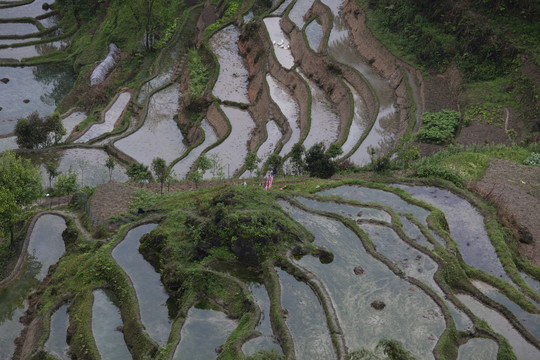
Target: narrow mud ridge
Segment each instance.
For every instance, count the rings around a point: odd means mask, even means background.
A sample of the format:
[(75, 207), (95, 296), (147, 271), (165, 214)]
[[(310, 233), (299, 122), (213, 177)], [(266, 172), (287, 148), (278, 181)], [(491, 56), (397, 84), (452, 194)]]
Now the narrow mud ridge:
[(326, 94), (328, 99), (332, 104), (336, 110), (340, 119), (339, 134), (337, 140), (338, 142), (343, 139), (347, 131), (351, 108), (351, 99), (346, 87), (337, 75), (330, 72), (335, 64), (327, 55), (317, 55), (311, 51), (306, 43), (302, 32), (297, 29), (294, 23), (287, 18), (282, 18), (281, 23), (282, 30), (290, 37), (291, 50), (296, 63), (300, 67), (307, 77), (313, 80)]

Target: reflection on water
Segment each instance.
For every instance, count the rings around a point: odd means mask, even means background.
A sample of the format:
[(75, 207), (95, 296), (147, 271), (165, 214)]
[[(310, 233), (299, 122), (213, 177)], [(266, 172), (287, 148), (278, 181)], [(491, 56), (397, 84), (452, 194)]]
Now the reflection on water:
[(354, 147), (360, 139), (367, 128), (370, 119), (368, 118), (365, 103), (363, 99), (358, 92), (352, 85), (345, 81), (346, 86), (347, 85), (353, 96), (354, 108), (354, 112), (347, 139), (342, 146), (343, 155), (347, 155)]
[[(104, 151), (99, 149), (81, 148), (71, 148), (64, 150), (59, 150), (52, 152), (44, 152), (23, 154), (22, 156), (31, 160), (33, 164), (39, 166), (41, 173), (43, 186), (49, 186), (49, 180), (45, 166), (46, 162), (51, 162), (57, 165), (57, 169), (63, 174), (67, 174), (70, 169), (77, 175), (78, 184), (82, 186), (94, 186), (108, 182), (109, 178), (108, 170), (105, 165), (109, 155)], [(126, 182), (128, 178), (123, 167), (117, 164), (114, 169), (112, 175), (112, 181), (121, 182)]]
[(273, 334), (270, 319), (270, 301), (268, 294), (264, 285), (257, 283), (249, 283), (249, 289), (253, 297), (254, 301), (260, 309), (261, 315), (259, 322), (256, 329), (257, 331), (261, 332), (261, 336), (251, 339), (242, 346), (242, 351), (248, 356), (259, 350), (269, 350), (273, 349), (282, 354), (282, 350)]
[(46, 275), (50, 266), (56, 263), (65, 250), (61, 234), (66, 227), (64, 219), (55, 215), (42, 215), (36, 222), (31, 235), (27, 251), (30, 255), (29, 259), (23, 268), (20, 276), (12, 283), (8, 286), (0, 290), (0, 359), (9, 359), (15, 348), (14, 343), (15, 338), (18, 337), (23, 327), (19, 320), (26, 310), (28, 306), (26, 299), (33, 290)]
[(124, 341), (123, 333), (119, 329), (123, 324), (119, 310), (108, 297), (107, 293), (102, 290), (97, 290), (93, 292), (94, 296), (94, 301), (92, 311), (92, 330), (96, 344), (102, 360), (114, 360), (133, 359)]
[[(383, 154), (389, 151), (393, 146), (396, 140), (396, 135), (399, 130), (399, 117), (394, 105), (395, 100), (394, 91), (391, 87), (388, 81), (381, 78), (369, 64), (365, 63), (352, 44), (347, 24), (338, 13), (334, 13), (334, 24), (328, 42), (328, 51), (339, 61), (352, 67), (358, 71), (364, 76), (374, 89), (380, 104), (378, 116), (373, 127), (368, 135), (357, 150), (350, 158), (356, 165), (363, 166), (370, 162), (369, 148), (373, 148), (377, 155)], [(337, 8), (335, 5), (330, 8)]]
[(445, 215), (452, 238), (458, 243), (460, 252), (464, 261), (468, 264), (488, 273), (501, 278), (507, 281), (511, 280), (506, 274), (484, 227), (484, 219), (472, 205), (464, 199), (455, 195), (447, 190), (434, 187), (420, 186), (395, 185), (410, 193), (413, 197), (431, 204), (441, 210)]
[(538, 340), (540, 340), (540, 314), (532, 314), (524, 310), (518, 305), (504, 295), (495, 288), (488, 284), (478, 281), (473, 281), (473, 284), (484, 294), (496, 302), (507, 308), (510, 312), (514, 314), (524, 327)]
[[(0, 81), (0, 106), (2, 109), (0, 112), (0, 134), (6, 134), (13, 131), (16, 123), (16, 120), (27, 116), (36, 110), (42, 116), (47, 116), (51, 114), (64, 96), (70, 91), (74, 83), (74, 72), (70, 66), (54, 64), (27, 67), (0, 67), (0, 72), (2, 76), (11, 80), (6, 84)], [(29, 103), (24, 101), (29, 99)]]
[(181, 330), (181, 339), (175, 352), (173, 359), (178, 360), (188, 359), (193, 360), (205, 360), (217, 358), (216, 348), (223, 344), (236, 326), (236, 322), (228, 318), (223, 312), (212, 310), (200, 309), (192, 307), (188, 312), (187, 318)]
[(487, 307), (469, 295), (458, 294), (457, 296), (462, 303), (466, 306), (477, 316), (487, 322), (487, 323), (493, 330), (506, 338), (510, 344), (516, 356), (520, 360), (535, 360), (540, 359), (540, 351), (528, 342), (516, 331), (508, 320), (497, 312)]
[(316, 296), (308, 285), (298, 281), (292, 276), (280, 269), (276, 269), (279, 277), (281, 288), (281, 302), (282, 308), (286, 310), (286, 323), (291, 333), (294, 343), (296, 359), (301, 360), (321, 360), (336, 359), (336, 355), (332, 343), (324, 311)]
[[(326, 286), (336, 309), (348, 348), (352, 350), (363, 348), (373, 349), (381, 338), (391, 338), (402, 342), (406, 349), (419, 359), (430, 359), (438, 338), (445, 329), (445, 321), (437, 304), (419, 288), (398, 277), (385, 265), (367, 253), (358, 237), (340, 222), (321, 216), (302, 211), (285, 203), (281, 203), (287, 212), (315, 236), (313, 244), (325, 247), (334, 254), (334, 261), (328, 264), (323, 264), (316, 258), (306, 255), (298, 262), (301, 266), (314, 273)], [(369, 305), (376, 300), (382, 300), (387, 306), (381, 311), (376, 310)], [(358, 264), (362, 266), (366, 272), (360, 278), (353, 271)]]
[(169, 318), (166, 303), (168, 296), (160, 280), (160, 276), (139, 252), (140, 238), (154, 229), (158, 224), (145, 224), (137, 227), (129, 231), (124, 240), (113, 249), (112, 256), (128, 275), (135, 289), (141, 314), (141, 319), (149, 335), (161, 346), (165, 345), (167, 342), (172, 322)]
[(66, 340), (67, 334), (67, 330), (69, 323), (69, 319), (67, 311), (69, 305), (63, 305), (52, 314), (50, 321), (50, 335), (44, 347), (47, 352), (60, 360), (69, 360), (70, 358), (67, 354), (69, 347)]
[(51, 0), (34, 0), (27, 4), (19, 6), (0, 9), (0, 18), (4, 18), (4, 19), (8, 18), (31, 17), (35, 17), (46, 13), (46, 11), (42, 8), (45, 3), (51, 3)]

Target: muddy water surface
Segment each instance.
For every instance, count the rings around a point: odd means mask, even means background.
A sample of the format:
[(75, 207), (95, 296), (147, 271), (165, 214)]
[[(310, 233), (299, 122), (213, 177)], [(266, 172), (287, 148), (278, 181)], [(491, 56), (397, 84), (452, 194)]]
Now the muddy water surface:
[(192, 307), (188, 312), (187, 318), (181, 330), (181, 339), (174, 354), (173, 360), (182, 360), (186, 359), (199, 360), (207, 360), (217, 358), (218, 354), (215, 350), (226, 341), (228, 337), (237, 326), (236, 322), (228, 318), (223, 312), (212, 310), (200, 309)]
[(303, 29), (305, 23), (304, 16), (311, 7), (314, 1), (315, 0), (296, 0), (296, 1), (291, 10), (289, 11), (288, 16), (293, 23), (301, 30)]
[(473, 338), (463, 345), (459, 347), (457, 360), (493, 360), (497, 359), (498, 346), (496, 342), (490, 339), (480, 338)]
[(308, 285), (298, 281), (291, 275), (280, 269), (276, 269), (279, 277), (281, 288), (281, 307), (286, 310), (285, 318), (287, 326), (292, 336), (297, 360), (322, 360), (337, 359), (331, 340), (330, 333), (328, 328), (324, 311), (316, 296)]
[(315, 20), (309, 23), (306, 27), (304, 32), (308, 41), (308, 45), (313, 51), (318, 52), (319, 47), (323, 38), (323, 32), (322, 25)]
[(334, 24), (328, 42), (328, 50), (331, 55), (339, 61), (350, 66), (360, 72), (372, 86), (374, 89), (380, 104), (378, 116), (374, 125), (370, 132), (356, 152), (350, 158), (356, 165), (363, 166), (370, 162), (370, 158), (368, 148), (373, 148), (378, 155), (383, 154), (390, 150), (393, 146), (396, 140), (396, 135), (399, 128), (399, 119), (394, 105), (395, 99), (393, 90), (388, 81), (383, 79), (366, 63), (362, 59), (357, 51), (353, 46), (350, 38), (349, 29), (339, 13), (334, 13)]
[(201, 127), (204, 132), (205, 136), (204, 142), (197, 147), (191, 150), (187, 156), (181, 160), (173, 167), (174, 175), (177, 179), (184, 179), (187, 175), (191, 167), (195, 162), (202, 152), (209, 146), (217, 141), (218, 139), (217, 135), (212, 127), (205, 118), (201, 123)]
[[(281, 16), (285, 11), (287, 7), (291, 4), (293, 0), (285, 0), (277, 9), (272, 12), (272, 15)], [(274, 5), (277, 4), (277, 1), (274, 1)]]
[(308, 149), (315, 144), (321, 142), (328, 148), (329, 145), (337, 140), (339, 133), (340, 119), (336, 111), (333, 109), (331, 104), (326, 97), (325, 92), (311, 80), (306, 77), (299, 69), (298, 73), (305, 79), (309, 86), (312, 95), (311, 118), (311, 124), (309, 132), (303, 143), (306, 149)]
[(214, 95), (222, 100), (227, 100), (242, 103), (249, 103), (247, 94), (248, 72), (243, 58), (240, 56), (237, 44), (239, 40), (240, 32), (237, 27), (231, 25), (218, 32), (209, 39), (208, 43), (210, 48), (216, 56), (219, 62), (219, 75), (212, 92)]
[(274, 47), (274, 52), (278, 61), (284, 68), (289, 69), (294, 65), (294, 59), (291, 52), (290, 47), (289, 41), (287, 37), (282, 30), (280, 26), (280, 17), (268, 17), (263, 19), (266, 28)]
[(64, 127), (66, 130), (66, 134), (62, 137), (61, 142), (65, 142), (73, 130), (74, 129), (78, 126), (78, 124), (87, 118), (87, 116), (84, 112), (80, 112), (76, 111), (78, 112), (74, 112), (64, 119), (62, 120)]
[(19, 6), (7, 8), (0, 9), (0, 18), (6, 19), (8, 18), (31, 17), (35, 17), (46, 13), (47, 11), (43, 10), (42, 6), (46, 3), (51, 3), (51, 0), (35, 0), (31, 2), (31, 3)]
[(122, 332), (117, 329), (123, 325), (119, 309), (109, 298), (105, 291), (101, 290), (97, 290), (93, 292), (94, 300), (92, 311), (92, 330), (96, 344), (102, 360), (114, 360), (133, 359), (126, 345)]
[(292, 95), (284, 85), (269, 74), (267, 74), (266, 79), (269, 86), (271, 99), (276, 103), (287, 120), (292, 131), (292, 133), (288, 141), (285, 143), (280, 152), (280, 156), (283, 156), (289, 152), (295, 143), (299, 142), (301, 133), (299, 121), (299, 108), (298, 103), (293, 99)]
[[(64, 150), (60, 150), (52, 152), (46, 152), (27, 154), (22, 155), (25, 158), (29, 158), (33, 164), (39, 166), (41, 173), (44, 186), (49, 186), (49, 179), (44, 165), (48, 162), (56, 163), (59, 171), (64, 174), (68, 174), (70, 167), (77, 176), (78, 184), (82, 186), (94, 186), (108, 182), (109, 180), (108, 170), (105, 165), (109, 155), (104, 151), (99, 149), (81, 148), (71, 148)], [(117, 164), (113, 171), (112, 180), (118, 182), (126, 182), (128, 178), (123, 167)]]
[(104, 116), (104, 122), (94, 124), (79, 138), (75, 142), (79, 143), (83, 143), (113, 130), (115, 125), (131, 100), (131, 93), (127, 92), (124, 92), (119, 94), (119, 95), (115, 101), (106, 112)]
[(159, 157), (165, 160), (167, 164), (180, 156), (185, 152), (186, 148), (183, 142), (183, 136), (174, 118), (179, 108), (178, 100), (181, 95), (178, 85), (172, 85), (152, 95), (148, 105), (148, 111), (144, 121), (144, 125), (134, 133), (126, 137), (115, 142), (116, 147), (139, 162), (144, 164), (150, 166), (154, 158)]
[(257, 152), (257, 156), (263, 161), (260, 162), (264, 163), (268, 158), (274, 152), (276, 148), (278, 143), (282, 136), (282, 134), (278, 126), (275, 121), (271, 120), (266, 123), (266, 127), (267, 137), (266, 141), (258, 148)]
[(160, 280), (160, 274), (156, 272), (152, 266), (145, 260), (138, 250), (140, 243), (140, 238), (154, 229), (158, 225), (154, 224), (142, 225), (130, 230), (122, 242), (116, 246), (112, 252), (113, 257), (129, 276), (135, 289), (140, 309), (142, 322), (145, 326), (147, 333), (161, 346), (165, 345), (167, 342), (172, 323), (168, 315), (168, 310), (166, 303), (168, 296)]
[(347, 85), (353, 96), (354, 106), (354, 112), (352, 121), (349, 130), (348, 136), (346, 140), (342, 145), (343, 155), (347, 155), (354, 147), (358, 142), (366, 130), (369, 124), (370, 120), (367, 115), (367, 112), (364, 100), (363, 99), (358, 92), (352, 85), (345, 81), (346, 86)]
[[(221, 162), (225, 176), (230, 177), (243, 165), (245, 157), (248, 152), (247, 144), (250, 137), (251, 132), (254, 128), (255, 124), (248, 111), (228, 106), (222, 106), (223, 111), (230, 121), (232, 128), (230, 135), (220, 144), (216, 147), (210, 150), (207, 155), (217, 154)], [(211, 178), (211, 174), (207, 172), (204, 178)]]

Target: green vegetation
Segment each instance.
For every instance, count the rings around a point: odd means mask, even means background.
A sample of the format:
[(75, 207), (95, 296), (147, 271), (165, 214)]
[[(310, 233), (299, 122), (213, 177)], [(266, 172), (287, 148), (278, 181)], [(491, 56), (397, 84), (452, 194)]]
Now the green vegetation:
[(44, 119), (40, 118), (38, 112), (33, 112), (25, 118), (19, 119), (17, 122), (15, 129), (16, 143), (22, 148), (34, 149), (38, 148), (47, 147), (58, 143), (62, 137), (66, 134), (66, 132), (59, 114), (56, 112)]
[(524, 161), (523, 159), (523, 164), (528, 165), (540, 165), (540, 153), (538, 153), (532, 152)]
[(419, 140), (431, 143), (440, 144), (448, 142), (449, 140), (453, 138), (457, 127), (459, 123), (460, 114), (458, 112), (450, 110), (443, 110), (436, 113), (425, 112), (422, 117), (422, 126), (416, 135)]
[(23, 212), (23, 208), (29, 205), (42, 195), (42, 184), (38, 169), (28, 161), (17, 157), (14, 153), (7, 151), (0, 154), (0, 230), (3, 235), (9, 234), (11, 246), (14, 239), (15, 223), (19, 218)]
[(188, 53), (189, 64), (190, 88), (190, 92), (193, 98), (196, 99), (200, 97), (203, 93), (206, 88), (207, 83), (209, 79), (209, 73), (207, 68), (202, 58), (199, 53), (196, 49), (190, 49)]

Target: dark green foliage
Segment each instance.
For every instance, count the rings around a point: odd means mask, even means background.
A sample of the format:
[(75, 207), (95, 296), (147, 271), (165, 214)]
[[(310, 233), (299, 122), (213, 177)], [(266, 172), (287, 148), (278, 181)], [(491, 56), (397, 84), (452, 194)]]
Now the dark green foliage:
[(39, 147), (46, 142), (46, 135), (42, 130), (43, 124), (42, 120), (37, 112), (33, 112), (26, 118), (22, 118), (18, 120), (14, 130), (17, 144), (22, 148), (33, 149)]
[(109, 181), (112, 181), (112, 173), (116, 165), (116, 162), (112, 156), (109, 156), (107, 160), (106, 161), (105, 166), (107, 167), (109, 175)]
[(305, 160), (306, 165), (305, 168), (311, 177), (329, 178), (336, 172), (337, 168), (335, 162), (331, 160), (333, 156), (337, 156), (337, 154), (341, 153), (337, 149), (341, 150), (338, 145), (337, 148), (332, 146), (331, 145), (327, 152), (325, 145), (322, 143), (317, 143), (310, 148), (306, 151)]
[(381, 339), (378, 343), (374, 351), (371, 351), (363, 348), (363, 349), (356, 350), (351, 352), (346, 356), (346, 360), (416, 360), (409, 351), (405, 350), (401, 342), (395, 340), (389, 339)]
[(150, 170), (149, 172), (148, 166), (138, 163), (132, 163), (128, 168), (126, 172), (127, 175), (134, 181), (140, 182), (143, 181), (147, 181), (152, 178), (151, 177)]
[(188, 64), (189, 71), (190, 85), (189, 89), (191, 94), (193, 98), (192, 101), (200, 97), (203, 93), (206, 87), (207, 83), (209, 79), (209, 73), (207, 68), (199, 52), (195, 49), (190, 49), (188, 53), (189, 65)]
[(278, 174), (282, 172), (282, 168), (283, 160), (281, 156), (277, 154), (272, 154), (267, 160), (265, 166), (266, 164), (267, 169), (274, 172), (274, 174)]
[(414, 55), (419, 63), (426, 67), (440, 70), (446, 68), (453, 59), (467, 77), (476, 80), (489, 80), (508, 73), (511, 68), (512, 61), (518, 54), (516, 47), (501, 24), (501, 20), (509, 26), (517, 22), (529, 23), (530, 28), (540, 12), (540, 7), (537, 2), (533, 6), (533, 1), (517, 2), (511, 0), (490, 2), (478, 0), (474, 5), (443, 1), (402, 0), (394, 1), (370, 1), (370, 6), (374, 9), (379, 25), (394, 34), (405, 51)]
[(436, 113), (425, 112), (422, 117), (422, 126), (417, 134), (417, 138), (425, 142), (440, 144), (445, 143), (451, 139), (454, 135), (459, 122), (460, 114), (455, 111), (445, 109)]
[(262, 206), (253, 199), (260, 199), (264, 194), (263, 190), (240, 187), (233, 187), (228, 191), (213, 198), (209, 203), (208, 207), (201, 209), (199, 216), (186, 219), (187, 232), (185, 236), (193, 242), (192, 256), (196, 262), (212, 255), (222, 258), (235, 258), (242, 262), (250, 264), (259, 264), (276, 251), (280, 244), (287, 242), (297, 242), (301, 236), (290, 224), (282, 213), (271, 208)]
[(34, 149), (52, 145), (52, 140), (56, 144), (66, 132), (63, 126), (62, 121), (58, 113), (54, 113), (50, 116), (44, 119), (40, 118), (38, 112), (33, 112), (27, 117), (18, 120), (15, 129), (16, 141), (19, 146), (23, 148)]
[(536, 166), (540, 165), (540, 153), (537, 153), (533, 152), (522, 162), (526, 165), (536, 165)]

